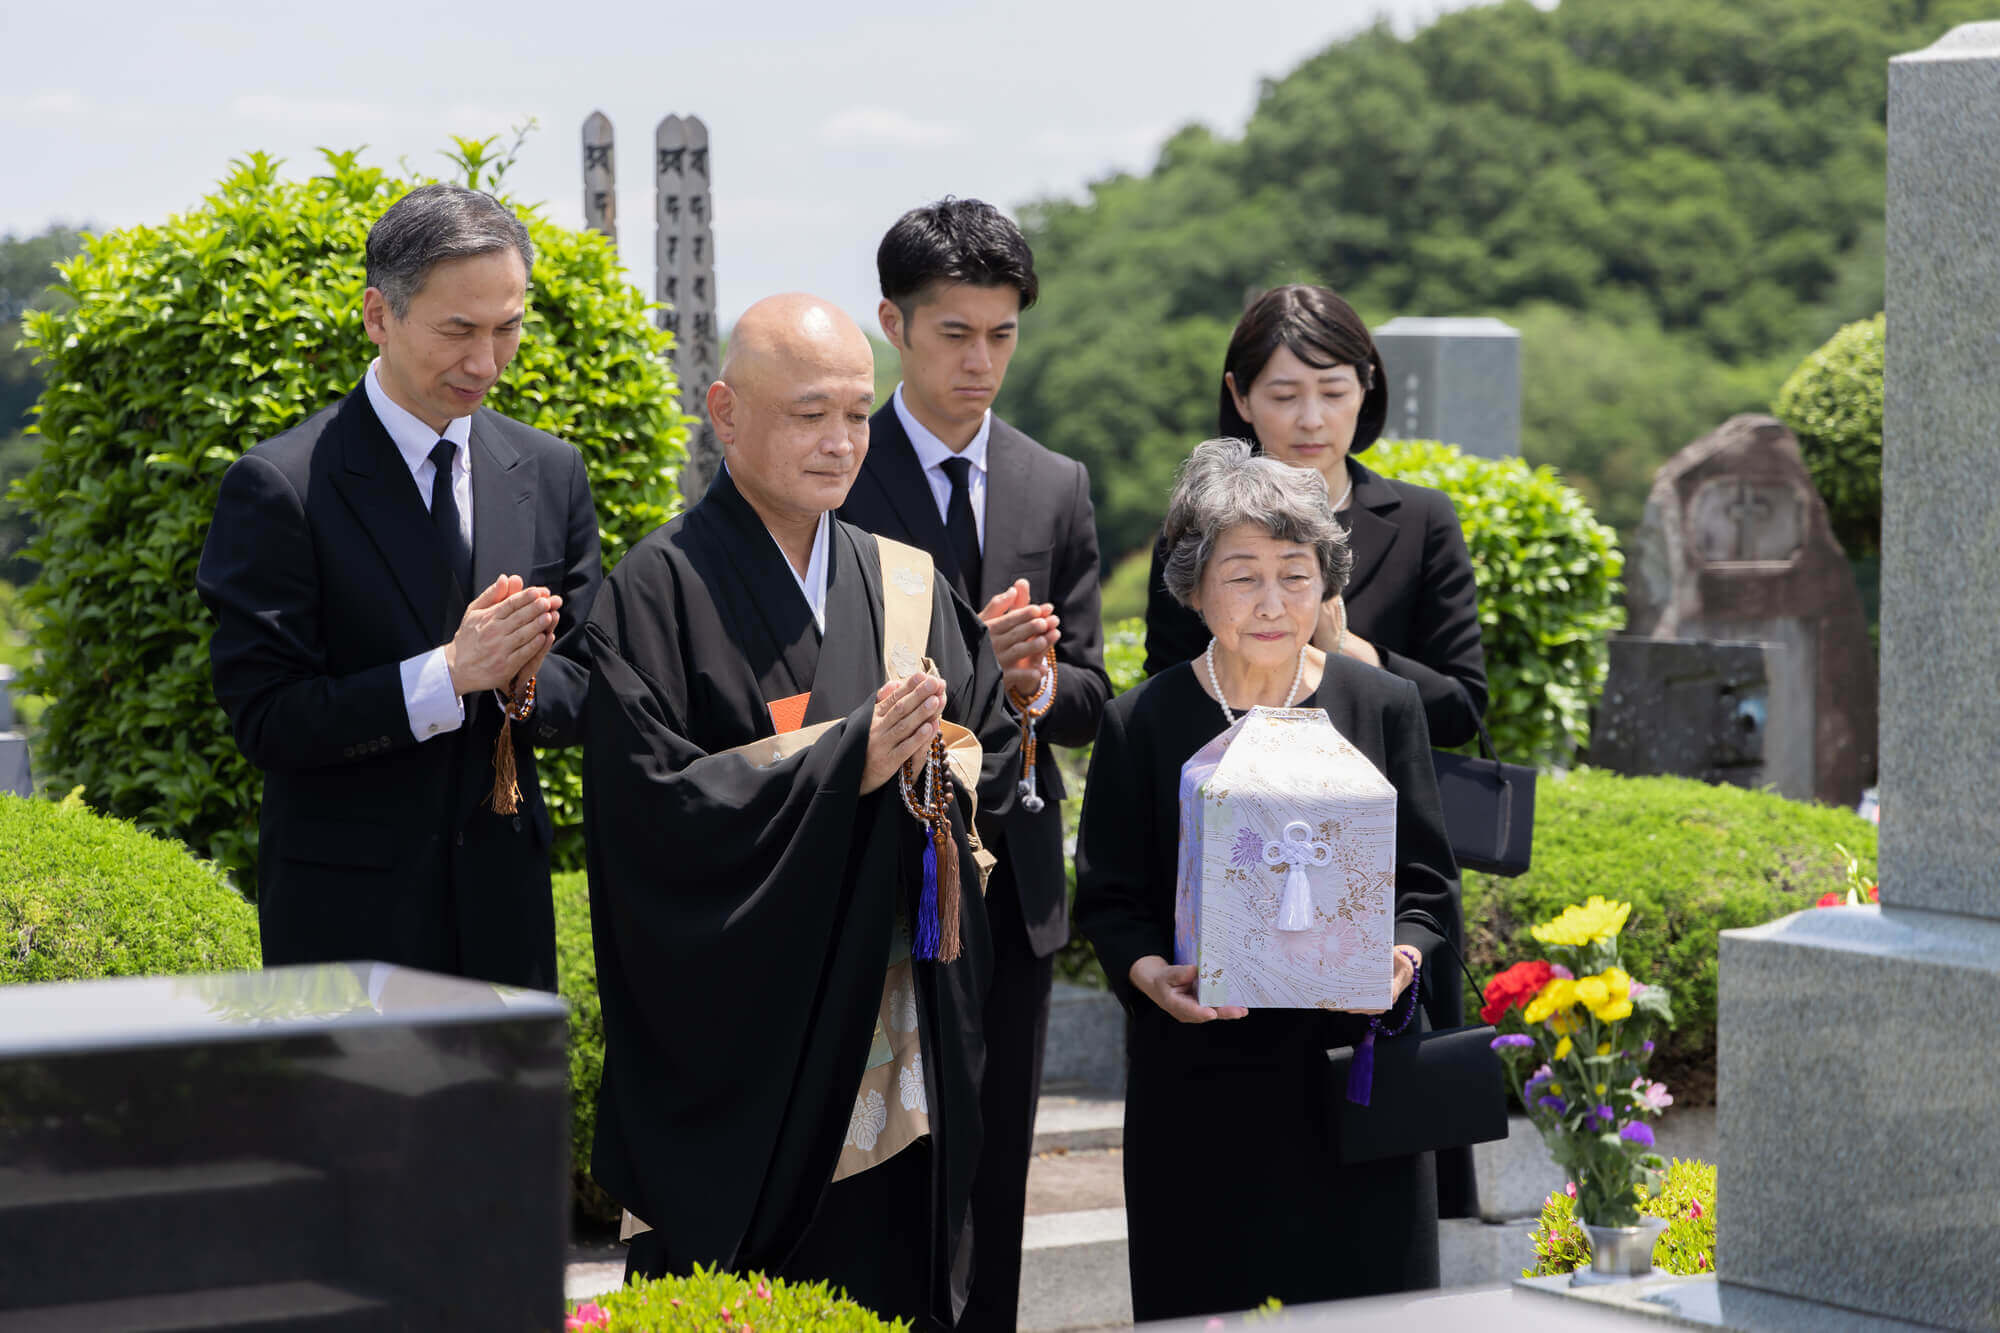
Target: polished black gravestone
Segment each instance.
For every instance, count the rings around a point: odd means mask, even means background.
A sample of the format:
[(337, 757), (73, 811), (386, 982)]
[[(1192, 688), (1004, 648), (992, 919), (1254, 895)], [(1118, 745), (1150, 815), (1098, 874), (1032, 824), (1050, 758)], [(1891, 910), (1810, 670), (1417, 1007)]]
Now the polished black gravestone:
[(568, 1193), (565, 1007), (557, 997), (379, 964), (351, 963), (172, 978), (140, 978), (0, 988), (0, 1333), (38, 1329), (545, 1330), (560, 1327)]

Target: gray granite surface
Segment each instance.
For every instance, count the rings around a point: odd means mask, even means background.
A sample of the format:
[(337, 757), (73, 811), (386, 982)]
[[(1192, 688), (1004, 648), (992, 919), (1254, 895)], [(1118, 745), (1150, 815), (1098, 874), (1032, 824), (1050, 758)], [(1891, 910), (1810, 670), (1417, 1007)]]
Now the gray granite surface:
[(1724, 931), (1720, 945), (1718, 1271), (1730, 1283), (1893, 1318), (1958, 1328), (2000, 1328), (2000, 1014), (2000, 921), (1886, 906), (1809, 910), (1756, 929)]
[(1567, 1276), (1518, 1280), (1516, 1287), (1525, 1294), (1565, 1300), (1582, 1308), (1644, 1316), (1673, 1326), (1754, 1331), (1761, 1333), (1899, 1333), (1928, 1326), (1836, 1308), (1743, 1287), (1711, 1277), (1677, 1277), (1664, 1275), (1622, 1283), (1573, 1288)]
[(1384, 436), (1408, 439), (1436, 439), (1459, 445), (1466, 453), (1494, 459), (1520, 455), (1520, 334), (1512, 327), (1494, 318), (1427, 318), (1399, 317), (1380, 326), (1373, 332), (1387, 375), (1390, 394)]
[(1891, 61), (1888, 94), (1886, 309), (1887, 315), (1883, 473), (1881, 843), (1882, 894), (1885, 902), (2000, 917), (2000, 803), (1991, 797), (1995, 740), (2000, 737), (2000, 691), (1991, 688), (2000, 638), (2000, 477), (1993, 436), (2000, 410), (2000, 211), (2000, 22), (1958, 27), (1930, 49)]

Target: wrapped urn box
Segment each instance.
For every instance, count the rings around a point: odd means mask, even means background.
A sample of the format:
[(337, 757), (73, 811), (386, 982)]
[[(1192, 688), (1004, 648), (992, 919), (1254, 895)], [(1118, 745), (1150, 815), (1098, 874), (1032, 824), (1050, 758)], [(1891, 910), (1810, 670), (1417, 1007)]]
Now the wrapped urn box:
[(1392, 995), (1396, 791), (1367, 758), (1335, 729), (1322, 709), (1255, 707), (1183, 764), (1179, 790), (1180, 824), (1174, 962), (1198, 967), (1197, 997), (1202, 1004), (1264, 1008), (1383, 1009)]

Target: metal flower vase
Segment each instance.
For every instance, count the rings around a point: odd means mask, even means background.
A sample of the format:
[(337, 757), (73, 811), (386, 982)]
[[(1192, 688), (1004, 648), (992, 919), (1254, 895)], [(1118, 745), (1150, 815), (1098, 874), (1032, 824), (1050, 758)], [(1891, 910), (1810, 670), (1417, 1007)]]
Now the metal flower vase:
[(1591, 1258), (1588, 1266), (1576, 1270), (1572, 1276), (1572, 1286), (1582, 1286), (1627, 1281), (1655, 1274), (1651, 1257), (1657, 1241), (1667, 1225), (1665, 1219), (1643, 1215), (1636, 1226), (1602, 1226), (1586, 1222), (1581, 1223), (1590, 1241)]

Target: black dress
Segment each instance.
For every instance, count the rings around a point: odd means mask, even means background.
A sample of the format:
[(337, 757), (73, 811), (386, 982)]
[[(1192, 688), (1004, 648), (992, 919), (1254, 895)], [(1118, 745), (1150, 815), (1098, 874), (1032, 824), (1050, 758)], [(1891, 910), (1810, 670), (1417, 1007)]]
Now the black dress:
[[(1344, 591), (1348, 629), (1377, 648), (1385, 671), (1415, 683), (1422, 699), (1433, 745), (1449, 749), (1473, 739), (1488, 696), (1473, 570), (1456, 513), (1444, 492), (1378, 476), (1350, 456), (1346, 464), (1354, 485), (1351, 507), (1341, 513), (1355, 561)], [(1176, 602), (1163, 586), (1164, 539), (1156, 544), (1150, 573), (1145, 668), (1150, 676), (1202, 653), (1210, 636), (1198, 615)]]
[[(1109, 705), (1093, 754), (1078, 840), (1076, 916), (1129, 1015), (1124, 1167), (1134, 1316), (1140, 1321), (1250, 1308), (1270, 1297), (1298, 1303), (1433, 1287), (1439, 1282), (1434, 1169), (1429, 1154), (1355, 1166), (1339, 1165), (1325, 1050), (1358, 1040), (1367, 1020), (1313, 1011), (1259, 1010), (1240, 1020), (1180, 1025), (1128, 982), (1130, 964), (1149, 953), (1172, 959), (1180, 766), (1226, 723), (1185, 662), (1132, 689)], [(1453, 964), (1439, 941), (1458, 930), (1456, 870), (1444, 832), (1423, 711), (1414, 685), (1348, 659), (1331, 656), (1322, 683), (1310, 700), (1398, 789), (1396, 938), (1424, 953), (1422, 987)]]

